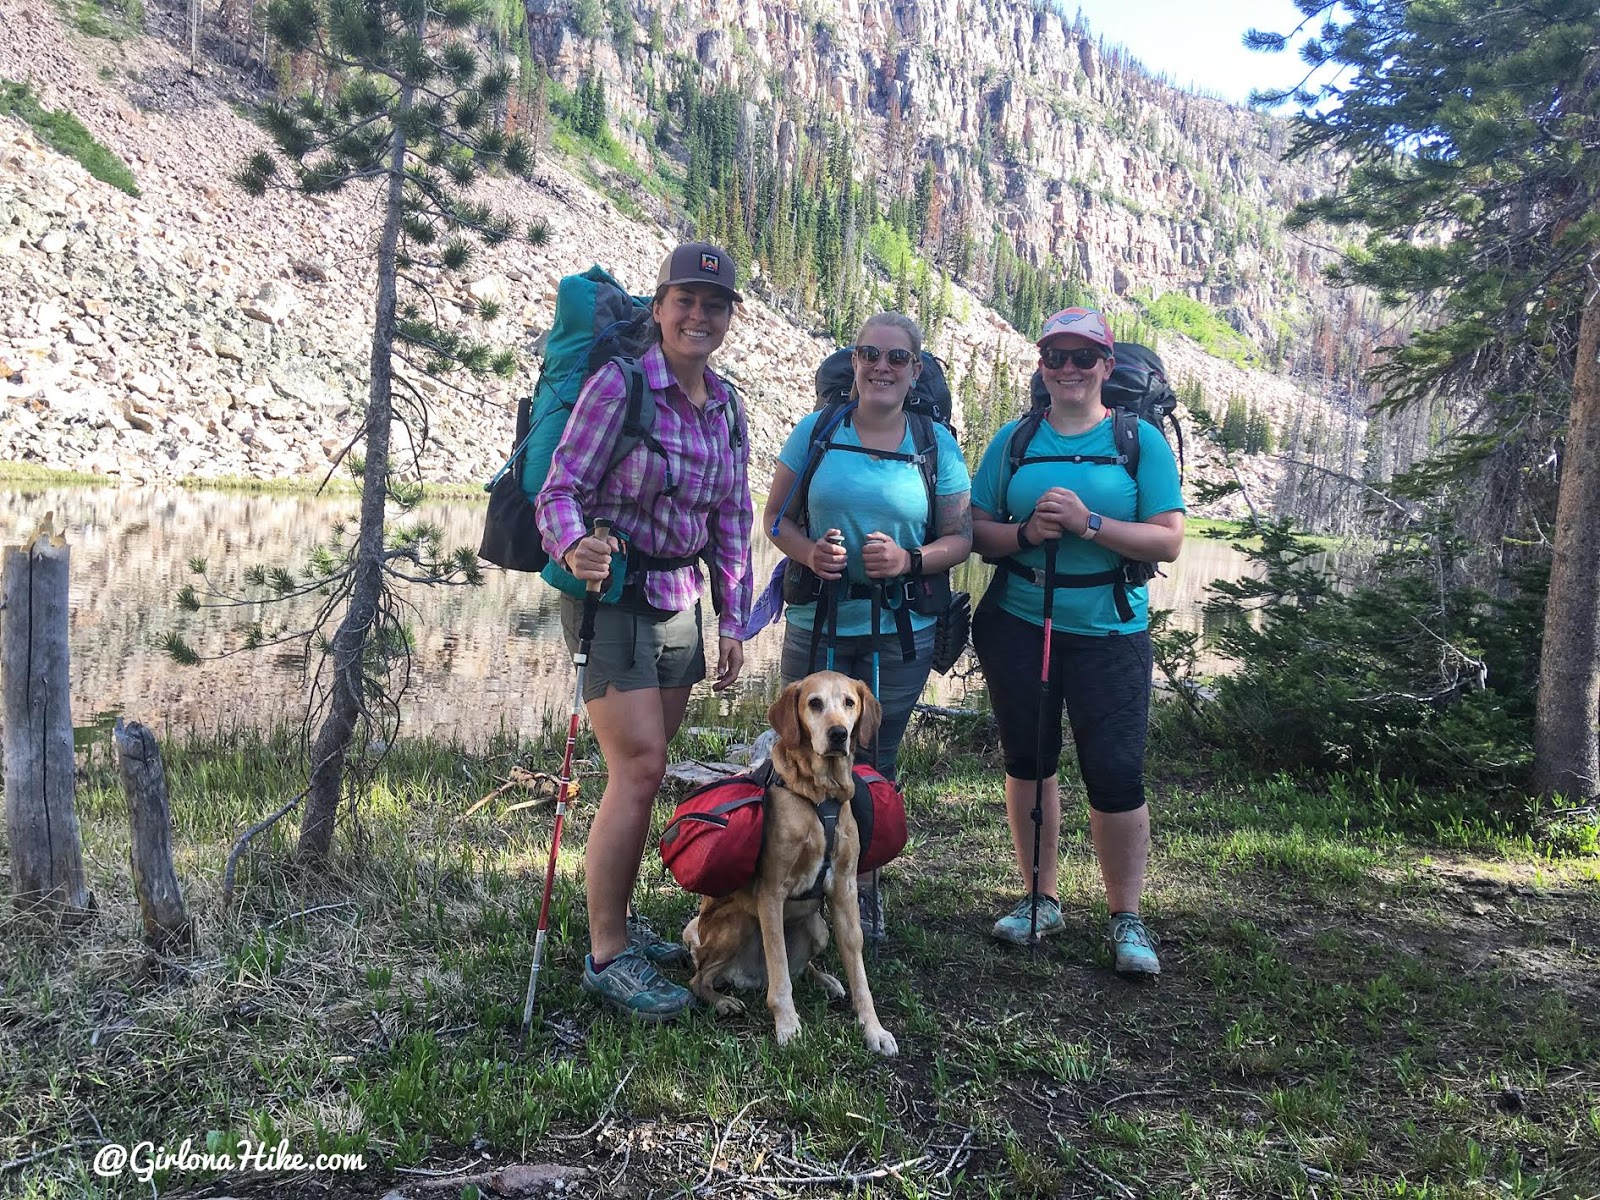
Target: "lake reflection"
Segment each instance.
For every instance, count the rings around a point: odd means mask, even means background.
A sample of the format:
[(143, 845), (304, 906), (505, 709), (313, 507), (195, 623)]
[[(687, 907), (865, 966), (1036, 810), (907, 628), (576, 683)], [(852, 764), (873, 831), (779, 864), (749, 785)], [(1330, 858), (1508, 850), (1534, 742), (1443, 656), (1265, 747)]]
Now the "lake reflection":
[[(13, 545), (51, 511), (72, 548), (71, 644), (74, 721), (81, 727), (116, 712), (165, 732), (279, 724), (303, 715), (306, 691), (301, 652), (291, 646), (241, 653), (190, 668), (173, 664), (158, 645), (164, 634), (178, 630), (203, 655), (218, 655), (243, 644), (236, 612), (181, 613), (174, 599), (183, 584), (197, 582), (187, 564), (204, 557), (214, 576), (235, 587), (245, 567), (255, 563), (298, 569), (305, 553), (340, 517), (355, 525), (357, 501), (155, 488), (31, 488), (0, 484), (0, 535)], [(548, 713), (565, 713), (571, 701), (571, 661), (561, 637), (555, 592), (533, 577), (489, 569), (483, 588), (412, 588), (416, 656), (401, 710), (401, 735), (451, 736), (476, 746), (502, 728), (526, 735), (538, 730)], [(1152, 584), (1152, 607), (1175, 607), (1180, 626), (1200, 628), (1200, 603), (1211, 579), (1241, 577), (1249, 562), (1223, 542), (1191, 538), (1180, 560)], [(706, 683), (697, 688), (688, 721), (715, 725), (766, 707), (776, 692), (782, 626), (774, 626), (747, 644), (745, 674), (732, 694), (718, 697)], [(448, 545), (477, 545), (484, 513), (482, 503), (451, 501), (425, 504), (414, 515), (440, 525)], [(965, 681), (933, 676), (924, 700), (947, 705), (982, 704), (981, 676)], [(764, 583), (777, 557), (773, 546), (757, 536), (757, 577)], [(707, 612), (708, 661), (715, 662), (715, 623)], [(975, 567), (972, 584), (980, 587), (987, 568)]]

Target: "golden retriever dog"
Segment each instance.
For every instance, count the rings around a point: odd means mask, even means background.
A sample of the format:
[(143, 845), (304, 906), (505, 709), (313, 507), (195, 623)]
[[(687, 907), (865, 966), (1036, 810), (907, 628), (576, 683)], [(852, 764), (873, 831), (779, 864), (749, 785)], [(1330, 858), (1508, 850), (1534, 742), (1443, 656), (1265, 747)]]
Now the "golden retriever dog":
[[(846, 995), (844, 986), (812, 961), (829, 943), (821, 897), (802, 899), (821, 875), (854, 1006), (868, 1048), (887, 1057), (897, 1054), (896, 1040), (878, 1021), (865, 972), (855, 878), (861, 842), (849, 802), (854, 793), (853, 754), (857, 744), (873, 740), (882, 709), (865, 684), (835, 672), (818, 672), (787, 686), (768, 712), (769, 722), (778, 735), (772, 754), (775, 777), (765, 805), (762, 850), (754, 878), (741, 890), (723, 898), (706, 898), (682, 935), (697, 968), (689, 987), (705, 1003), (724, 1015), (743, 1011), (743, 1002), (718, 991), (718, 985), (766, 990), (779, 1044), (789, 1042), (801, 1028), (792, 997), (792, 976), (801, 970), (837, 1000)], [(830, 797), (841, 801), (831, 860), (824, 871), (825, 832), (816, 807)]]

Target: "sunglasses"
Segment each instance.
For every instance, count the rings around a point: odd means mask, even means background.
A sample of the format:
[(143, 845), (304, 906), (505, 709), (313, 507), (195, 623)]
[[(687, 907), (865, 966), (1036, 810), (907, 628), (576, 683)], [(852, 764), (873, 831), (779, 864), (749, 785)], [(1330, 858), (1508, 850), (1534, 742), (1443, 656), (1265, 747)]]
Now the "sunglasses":
[(911, 362), (913, 356), (910, 350), (898, 347), (885, 351), (874, 345), (862, 344), (854, 347), (853, 353), (856, 358), (870, 365), (876, 364), (881, 357), (886, 357), (890, 366), (898, 368), (903, 367)]
[(1089, 370), (1108, 355), (1102, 350), (1093, 348), (1064, 348), (1055, 347), (1044, 349), (1041, 353), (1041, 359), (1045, 367), (1052, 370), (1059, 370), (1070, 361), (1073, 366), (1081, 370)]

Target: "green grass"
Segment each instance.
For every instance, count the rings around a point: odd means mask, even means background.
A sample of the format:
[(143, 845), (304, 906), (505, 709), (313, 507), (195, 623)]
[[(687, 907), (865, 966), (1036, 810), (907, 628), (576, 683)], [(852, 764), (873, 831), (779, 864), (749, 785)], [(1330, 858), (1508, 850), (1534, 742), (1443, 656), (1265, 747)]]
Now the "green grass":
[(1145, 315), (1150, 322), (1161, 329), (1178, 332), (1194, 340), (1213, 356), (1230, 361), (1241, 367), (1249, 367), (1255, 363), (1256, 355), (1253, 345), (1209, 306), (1176, 292), (1168, 292), (1145, 306)]
[[(203, 940), (194, 958), (165, 964), (142, 952), (126, 862), (125, 804), (103, 743), (83, 756), (78, 803), (100, 916), (86, 929), (54, 943), (13, 924), (0, 942), (0, 1165), (61, 1147), (0, 1175), (0, 1188), (35, 1197), (150, 1195), (150, 1188), (97, 1179), (88, 1164), (102, 1140), (283, 1137), (300, 1154), (360, 1150), (371, 1166), (359, 1182), (323, 1174), (316, 1184), (373, 1196), (418, 1182), (394, 1169), (551, 1162), (589, 1167), (618, 1194), (744, 1194), (736, 1180), (846, 1175), (908, 1164), (870, 1184), (871, 1196), (1105, 1196), (1588, 1197), (1600, 1188), (1600, 1004), (1595, 861), (1543, 843), (1529, 809), (1476, 797), (1427, 797), (1376, 779), (1254, 781), (1170, 759), (1157, 726), (1151, 783), (1157, 839), (1145, 910), (1162, 940), (1164, 974), (1154, 987), (1118, 981), (1100, 936), (1106, 910), (1079, 803), (1065, 819), (1061, 889), (1070, 929), (1031, 955), (992, 943), (987, 924), (1021, 892), (999, 809), (997, 749), (981, 718), (923, 720), (903, 750), (912, 843), (886, 876), (892, 938), (868, 966), (879, 1013), (902, 1047), (891, 1061), (866, 1052), (851, 1014), (797, 983), (802, 1036), (779, 1048), (759, 998), (737, 1019), (696, 1012), (675, 1026), (647, 1028), (595, 1009), (576, 984), (584, 943), (582, 852), (601, 778), (592, 743), (582, 738), (583, 788), (565, 826), (537, 1021), (528, 1046), (515, 1042), (551, 824), (547, 805), (507, 812), (518, 791), (465, 815), (516, 766), (556, 767), (566, 725), (480, 751), (402, 741), (358, 790), (360, 817), (324, 874), (292, 864), (293, 824), (274, 825), (242, 859), (234, 908), (220, 909), (221, 864), (235, 836), (302, 787), (296, 738), (230, 731), (168, 743), (176, 863)], [(666, 932), (694, 911), (649, 855), (636, 896), (641, 911)], [(723, 755), (728, 734), (681, 738), (673, 757)], [(163, 1192), (201, 1186), (204, 1174), (170, 1171), (155, 1180)]]
[(44, 108), (26, 84), (0, 79), (0, 115), (14, 115), (31, 126), (44, 142), (61, 153), (75, 159), (96, 178), (120, 189), (132, 196), (139, 196), (140, 192), (130, 169), (117, 155), (97, 141), (72, 113)]
[(111, 482), (105, 477), (85, 473), (54, 469), (31, 463), (21, 462), (0, 462), (0, 482), (43, 485), (48, 486), (81, 485), (104, 486)]

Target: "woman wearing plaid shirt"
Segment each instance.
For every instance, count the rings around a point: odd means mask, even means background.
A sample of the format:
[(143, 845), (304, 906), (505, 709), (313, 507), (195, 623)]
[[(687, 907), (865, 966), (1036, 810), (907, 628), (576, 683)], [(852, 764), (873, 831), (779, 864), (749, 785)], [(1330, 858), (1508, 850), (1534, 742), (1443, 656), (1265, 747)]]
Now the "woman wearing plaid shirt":
[[(622, 372), (609, 364), (594, 374), (578, 398), (535, 505), (546, 550), (579, 580), (605, 580), (620, 544), (616, 536), (601, 540), (588, 533), (596, 519), (607, 519), (630, 540), (630, 576), (618, 603), (600, 608), (583, 691), (588, 717), (607, 764), (607, 783), (586, 844), (586, 877), (590, 941), (582, 986), (644, 1020), (669, 1020), (691, 1003), (691, 993), (662, 976), (656, 966), (685, 963), (682, 946), (664, 942), (628, 913), (655, 799), (664, 776), (668, 743), (683, 719), (692, 686), (706, 676), (700, 609), (701, 577), (693, 558), (704, 557), (714, 598), (721, 598), (716, 691), (734, 684), (743, 665), (742, 631), (753, 593), (748, 453), (738, 398), (707, 363), (725, 338), (738, 295), (733, 260), (717, 246), (694, 242), (677, 247), (662, 265), (652, 308), (661, 336), (639, 361), (655, 402), (654, 434), (659, 450), (642, 441), (612, 471), (605, 470), (627, 408)], [(569, 649), (576, 651), (581, 601), (562, 595), (562, 622)]]

